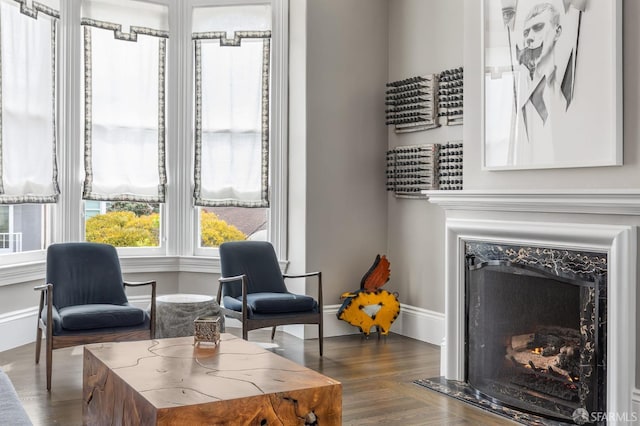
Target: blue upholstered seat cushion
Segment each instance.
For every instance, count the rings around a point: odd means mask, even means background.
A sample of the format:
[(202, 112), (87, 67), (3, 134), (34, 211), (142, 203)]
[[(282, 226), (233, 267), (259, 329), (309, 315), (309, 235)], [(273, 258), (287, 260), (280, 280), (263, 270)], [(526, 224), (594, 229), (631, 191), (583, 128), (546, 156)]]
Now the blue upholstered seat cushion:
[(62, 329), (71, 330), (84, 330), (121, 327), (129, 327), (143, 324), (145, 320), (145, 312), (143, 309), (128, 305), (94, 304), (88, 305), (79, 305), (69, 306), (59, 309), (58, 312)]
[[(261, 314), (281, 314), (301, 312), (311, 312), (317, 309), (317, 304), (313, 297), (285, 292), (286, 293), (253, 293), (247, 295), (247, 303), (250, 314), (254, 313)], [(242, 296), (234, 298), (229, 296), (224, 296), (223, 301), (225, 308), (237, 311), (241, 311), (242, 307)]]

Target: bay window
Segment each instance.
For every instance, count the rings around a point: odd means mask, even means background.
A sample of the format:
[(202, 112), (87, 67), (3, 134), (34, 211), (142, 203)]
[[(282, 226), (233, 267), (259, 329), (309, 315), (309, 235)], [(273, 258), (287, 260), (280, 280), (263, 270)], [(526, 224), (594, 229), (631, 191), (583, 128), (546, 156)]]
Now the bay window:
[[(121, 254), (196, 256), (215, 256), (221, 241), (253, 239), (271, 240), (280, 254), (284, 256), (283, 233), (286, 227), (286, 114), (287, 0), (63, 0), (0, 0), (0, 255), (24, 251), (36, 251), (43, 260), (43, 250), (51, 241), (102, 241), (118, 246)], [(23, 260), (4, 261), (0, 256), (0, 264), (15, 263)]]

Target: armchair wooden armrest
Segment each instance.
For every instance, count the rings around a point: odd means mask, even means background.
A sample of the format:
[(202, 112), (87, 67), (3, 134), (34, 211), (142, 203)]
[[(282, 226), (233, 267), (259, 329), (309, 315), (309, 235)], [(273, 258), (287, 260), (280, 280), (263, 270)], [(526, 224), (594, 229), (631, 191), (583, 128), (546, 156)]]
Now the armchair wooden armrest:
[(220, 277), (218, 280), (221, 284), (230, 282), (239, 281), (245, 279), (246, 279), (246, 275), (242, 274), (243, 275), (239, 275), (230, 277)]
[(152, 289), (151, 289), (150, 328), (150, 338), (155, 340), (156, 312), (156, 288), (157, 282), (154, 280), (147, 281), (134, 282), (128, 281), (123, 281), (123, 286), (128, 287), (139, 287), (144, 286), (151, 285)]
[(318, 303), (320, 312), (322, 312), (323, 306), (322, 278), (322, 274), (319, 270), (315, 272), (312, 272), (300, 274), (283, 274), (283, 278), (306, 278), (308, 277), (317, 276), (318, 280), (317, 279), (318, 287)]
[(153, 287), (157, 286), (156, 285), (156, 281), (155, 280), (151, 280), (149, 281), (133, 282), (129, 281), (125, 281), (122, 283), (126, 286), (135, 287), (141, 286), (150, 285)]
[[(45, 331), (47, 348), (47, 365), (49, 369), (52, 362), (52, 358), (50, 353), (52, 332), (53, 310), (53, 284), (49, 283), (35, 286), (33, 290), (41, 292), (40, 297), (37, 320), (36, 350), (35, 359), (37, 365), (39, 362), (41, 349), (42, 335), (43, 330)], [(46, 298), (46, 319), (47, 317), (46, 324), (42, 319), (42, 314), (45, 304), (45, 296)], [(47, 382), (47, 386), (50, 390), (50, 378), (48, 375)]]
[(242, 287), (242, 293), (244, 301), (246, 302), (247, 286), (247, 282), (246, 275), (242, 275), (227, 277), (222, 277), (218, 278), (219, 284), (217, 295), (217, 303), (220, 304), (222, 296), (222, 289), (225, 284), (241, 281)]
[(52, 318), (52, 296), (53, 296), (52, 292), (53, 284), (49, 283), (44, 284), (40, 285), (34, 287), (34, 291), (41, 291), (39, 306), (38, 311), (38, 322), (41, 322), (41, 317), (42, 311), (44, 307), (45, 301), (45, 296), (47, 299), (46, 303), (47, 305), (47, 325), (51, 324)]
[(40, 291), (49, 290), (51, 289), (53, 285), (50, 283), (46, 283), (48, 284), (44, 284), (36, 286), (34, 288), (35, 291)]
[(315, 276), (320, 276), (321, 274), (321, 272), (317, 271), (319, 272), (312, 272), (301, 274), (283, 274), (283, 277), (286, 278), (301, 278)]
[(42, 312), (44, 308), (45, 304), (45, 298), (46, 296), (47, 316), (47, 326), (51, 325), (52, 319), (53, 293), (52, 292), (53, 284), (49, 283), (44, 284), (40, 285), (34, 287), (34, 291), (41, 291), (39, 306), (38, 311), (38, 322), (44, 324), (41, 318)]
[(38, 317), (39, 319), (44, 306), (46, 296), (47, 300), (48, 318), (47, 324), (50, 324), (52, 312), (51, 313), (53, 293), (52, 292), (53, 284), (49, 283), (44, 284), (40, 285), (34, 287), (34, 291), (41, 291), (40, 302), (38, 312)]
[(221, 277), (218, 279), (219, 283), (217, 294), (217, 303), (221, 306), (222, 298), (222, 289), (225, 284), (241, 281), (242, 289), (242, 310), (243, 324), (248, 314), (247, 309), (247, 278), (245, 274), (241, 275), (234, 276), (228, 277)]

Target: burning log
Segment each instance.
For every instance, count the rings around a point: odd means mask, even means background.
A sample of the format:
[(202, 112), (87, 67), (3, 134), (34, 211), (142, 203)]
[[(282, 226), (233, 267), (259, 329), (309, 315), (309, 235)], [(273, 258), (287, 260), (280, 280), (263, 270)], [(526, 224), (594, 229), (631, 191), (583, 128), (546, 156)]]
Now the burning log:
[(578, 380), (580, 374), (579, 369), (580, 337), (578, 331), (571, 328), (549, 327), (536, 332), (512, 336), (506, 352), (506, 358), (515, 365), (524, 367), (546, 374), (552, 374), (570, 382)]
[(571, 328), (557, 327), (542, 327), (531, 333), (513, 335), (505, 341), (505, 354), (507, 373), (503, 378), (505, 385), (524, 393), (535, 392), (549, 396), (559, 400), (570, 401), (574, 403), (580, 400), (579, 389), (581, 377), (580, 368), (581, 338), (579, 330)]
[(561, 376), (565, 378), (571, 382), (573, 382), (573, 380), (568, 371), (562, 369), (554, 366), (549, 366), (549, 367), (556, 375)]
[(526, 334), (514, 336), (511, 337), (511, 341), (510, 345), (513, 350), (518, 351), (524, 350), (530, 348), (530, 345), (533, 343), (535, 335), (534, 333), (529, 333), (531, 334)]
[(578, 377), (577, 364), (567, 362), (566, 355), (560, 354), (553, 356), (545, 356), (541, 353), (537, 353), (530, 350), (520, 351), (514, 351), (509, 349), (506, 356), (514, 365), (531, 367), (535, 371), (552, 372), (556, 375), (565, 377), (567, 379)]

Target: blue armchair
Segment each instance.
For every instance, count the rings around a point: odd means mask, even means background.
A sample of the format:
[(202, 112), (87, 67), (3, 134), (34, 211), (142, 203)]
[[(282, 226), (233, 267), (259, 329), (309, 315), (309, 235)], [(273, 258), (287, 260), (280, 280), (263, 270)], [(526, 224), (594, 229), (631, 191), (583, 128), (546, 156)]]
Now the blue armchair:
[[(123, 281), (117, 251), (112, 245), (80, 242), (53, 244), (48, 247), (46, 265), (46, 284), (34, 288), (41, 292), (38, 316), (35, 362), (39, 363), (41, 349), (42, 333), (46, 335), (46, 359), (47, 389), (51, 390), (52, 350), (83, 344), (117, 341), (153, 339), (155, 335), (155, 301), (156, 281), (132, 283)], [(142, 286), (151, 285), (151, 312), (129, 305), (124, 286)]]
[[(242, 322), (243, 339), (247, 340), (249, 331), (266, 327), (273, 327), (271, 336), (273, 340), (277, 326), (291, 324), (317, 324), (319, 328), (319, 351), (321, 357), (323, 350), (322, 283), (321, 271), (297, 275), (282, 275), (273, 246), (269, 242), (251, 241), (225, 242), (220, 245), (221, 277), (219, 281), (217, 300), (226, 316), (237, 319)], [(287, 278), (317, 277), (317, 300), (310, 296), (295, 294), (288, 291), (284, 279)]]

